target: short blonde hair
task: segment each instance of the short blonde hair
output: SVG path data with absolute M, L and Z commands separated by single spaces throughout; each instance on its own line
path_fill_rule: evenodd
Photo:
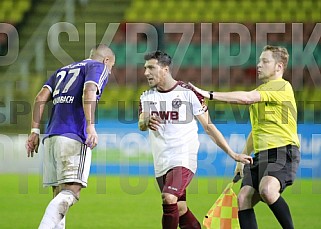
M 274 46 L 268 45 L 263 48 L 263 51 L 271 51 L 272 53 L 273 58 L 277 61 L 275 62 L 281 62 L 283 65 L 284 67 L 284 71 L 287 67 L 289 58 L 289 54 L 286 48 L 284 47 L 278 46 Z

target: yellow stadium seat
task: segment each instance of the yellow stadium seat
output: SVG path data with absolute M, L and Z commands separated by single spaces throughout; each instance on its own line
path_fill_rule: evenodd
M 131 21 L 132 22 L 137 20 L 137 12 L 133 10 L 129 11 L 128 10 L 126 14 L 125 17 L 127 21 Z
M 292 17 L 291 12 L 287 11 L 285 11 L 283 12 L 279 15 L 280 17 L 280 21 L 285 22 L 290 22 L 291 20 L 291 15 Z
M 172 17 L 173 17 L 173 21 L 175 22 L 179 22 L 183 21 L 183 20 L 185 16 L 183 13 L 184 12 L 179 11 L 175 13 L 174 13 Z
M 306 12 L 304 11 L 297 11 L 295 12 L 295 16 L 294 18 L 296 19 L 293 19 L 297 22 L 302 22 L 306 20 Z
M 2 5 L 3 10 L 11 10 L 13 7 L 13 1 L 11 0 L 3 0 Z
M 206 3 L 204 6 L 204 11 L 215 10 L 222 10 L 220 1 L 211 1 L 210 3 Z
M 302 6 L 302 9 L 312 10 L 311 11 L 314 9 L 315 5 L 314 1 L 309 0 L 305 0 L 301 2 Z
M 153 1 L 149 1 L 148 4 L 148 9 L 151 10 L 156 10 L 156 9 L 158 10 L 162 8 L 163 6 L 161 2 L 157 0 Z M 146 5 L 145 6 L 146 8 Z
M 204 11 L 203 17 L 204 21 L 209 22 L 215 21 L 214 20 L 216 15 L 215 12 L 207 11 L 205 13 Z
M 242 11 L 247 11 L 251 12 L 253 7 L 253 2 L 250 0 L 242 0 L 244 1 L 240 1 L 239 6 L 240 9 L 242 9 Z
M 5 16 L 4 11 L 3 13 L 0 9 L 0 22 L 5 22 Z
M 165 8 L 171 10 L 169 9 L 173 9 L 177 11 L 175 7 L 177 6 L 177 4 L 175 0 L 166 0 L 168 1 L 164 1 L 164 6 Z
M 187 16 L 187 21 L 190 22 L 197 22 L 201 21 L 201 17 L 199 12 L 195 11 L 191 11 L 193 12 L 190 12 L 188 18 Z M 187 11 L 185 15 L 189 13 Z
M 256 5 L 255 6 L 256 10 L 267 10 L 270 6 L 271 8 L 270 3 L 267 3 L 267 1 L 262 0 L 264 1 L 259 1 L 255 2 Z
M 310 12 L 311 14 L 311 18 L 310 19 L 311 21 L 315 21 L 319 22 L 321 19 L 320 15 L 320 11 L 314 11 Z
M 281 9 L 279 10 L 284 9 L 282 5 L 282 1 L 280 0 L 275 0 L 270 3 L 271 5 L 272 3 L 272 8 L 273 10 L 271 11 L 275 11 L 277 9 Z M 267 7 L 266 9 L 268 9 Z
M 298 5 L 298 1 L 293 1 L 295 0 L 291 1 L 287 1 L 286 4 L 286 9 L 289 11 L 296 11 L 299 6 Z
M 20 0 L 17 5 L 17 8 L 19 8 L 24 12 L 30 8 L 31 4 L 29 0 Z
M 132 1 L 132 5 L 131 8 L 132 10 L 137 9 L 144 9 L 146 7 L 145 2 L 146 1 L 139 0 L 137 1 Z
M 127 8 L 125 15 L 125 21 L 139 21 L 144 20 L 145 22 L 149 20 L 156 22 L 186 21 L 191 22 L 241 22 L 293 22 L 294 19 L 295 22 L 320 21 L 321 17 L 319 16 L 321 1 L 307 0 L 285 0 L 287 1 L 279 0 L 241 0 L 243 1 L 231 0 L 226 1 L 218 0 L 214 0 L 210 1 L 206 0 L 187 0 L 183 1 L 167 0 L 155 0 L 151 1 L 142 0 L 132 1 L 132 5 Z M 158 12 L 151 15 L 149 13 L 145 13 L 146 9 L 153 12 Z M 9 0 L 3 0 L 7 2 Z
M 200 0 L 198 1 L 196 1 L 195 4 L 195 9 L 196 9 L 201 12 L 204 8 L 207 8 L 207 5 L 204 1 Z
M 12 10 L 8 16 L 8 19 L 10 22 L 17 23 L 21 21 L 23 14 L 21 11 L 17 10 Z
M 152 11 L 145 11 L 143 15 L 136 15 L 137 17 L 135 21 L 138 21 L 136 20 L 140 19 L 144 22 L 153 22 L 154 17 L 155 19 L 154 12 Z

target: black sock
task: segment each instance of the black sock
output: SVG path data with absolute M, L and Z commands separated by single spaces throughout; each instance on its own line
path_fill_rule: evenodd
M 255 215 L 254 210 L 252 207 L 251 209 L 249 209 L 238 211 L 239 222 L 240 224 L 241 229 L 256 229 L 258 228 L 256 219 Z
M 269 206 L 269 207 L 272 211 L 282 227 L 282 228 L 287 229 L 292 229 L 294 228 L 292 219 L 290 211 L 288 206 L 284 199 L 280 196 L 277 201 L 270 205 Z

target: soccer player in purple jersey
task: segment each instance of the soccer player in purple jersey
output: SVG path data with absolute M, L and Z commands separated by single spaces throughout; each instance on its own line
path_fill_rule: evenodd
M 39 228 L 65 228 L 65 217 L 69 208 L 78 201 L 81 189 L 86 187 L 89 174 L 91 159 L 91 150 L 98 144 L 98 137 L 95 127 L 95 111 L 96 105 L 108 80 L 108 77 L 115 62 L 115 56 L 112 50 L 102 43 L 91 50 L 89 59 L 74 63 L 59 69 L 54 73 L 44 85 L 36 97 L 34 102 L 31 126 L 31 132 L 26 143 L 27 153 L 28 157 L 33 157 L 34 152 L 38 153 L 40 131 L 39 127 L 46 103 L 52 100 L 53 105 L 51 114 L 44 138 L 44 146 L 45 150 L 43 166 L 43 186 L 52 186 L 54 197 L 47 207 L 41 222 Z

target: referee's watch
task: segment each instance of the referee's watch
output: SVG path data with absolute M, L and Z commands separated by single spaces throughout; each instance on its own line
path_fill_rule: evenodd
M 209 100 L 213 100 L 213 91 L 209 91 L 209 97 L 210 95 Z

